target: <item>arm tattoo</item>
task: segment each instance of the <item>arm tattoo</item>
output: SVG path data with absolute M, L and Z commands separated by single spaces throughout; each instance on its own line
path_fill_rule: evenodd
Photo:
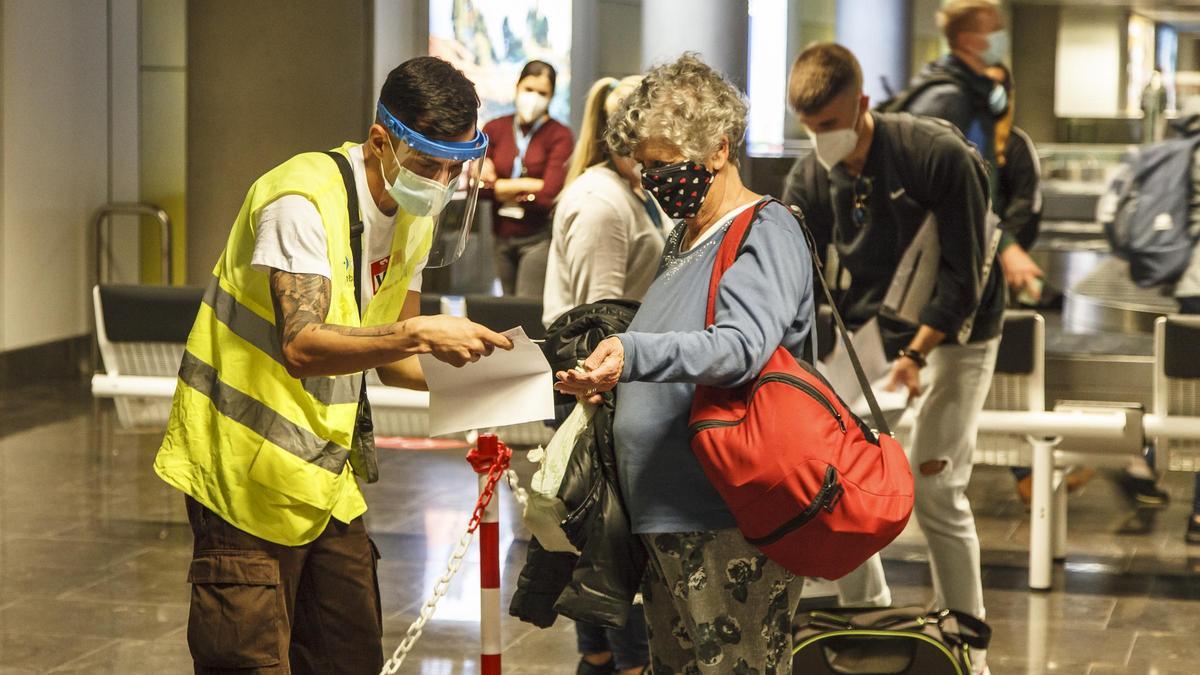
M 276 320 L 276 331 L 281 347 L 287 347 L 305 327 L 311 324 L 322 325 L 329 310 L 331 299 L 331 281 L 320 274 L 293 274 L 273 269 L 269 275 Z
M 276 331 L 281 347 L 287 347 L 308 325 L 314 325 L 316 329 L 329 331 L 351 337 L 378 337 L 394 334 L 394 327 L 389 325 L 354 327 L 324 323 L 331 304 L 331 284 L 328 278 L 313 274 L 292 274 L 272 269 L 270 280 L 276 319 Z
M 379 337 L 393 334 L 395 331 L 391 325 L 382 325 L 362 327 L 353 327 L 330 324 L 322 324 L 317 328 L 352 337 Z

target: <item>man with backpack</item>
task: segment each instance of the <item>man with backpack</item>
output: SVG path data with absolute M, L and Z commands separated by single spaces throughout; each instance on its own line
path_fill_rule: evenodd
M 1200 232 L 1200 206 L 1197 202 L 1195 156 L 1200 146 L 1200 115 L 1193 114 L 1171 122 L 1175 137 L 1137 149 L 1124 157 L 1121 168 L 1115 175 L 1097 205 L 1097 220 L 1103 225 L 1113 251 L 1119 257 L 1129 262 L 1131 278 L 1140 286 L 1149 287 L 1178 282 L 1175 287 L 1175 294 L 1184 313 L 1200 313 L 1200 263 L 1193 254 L 1193 247 Z
M 987 162 L 990 174 L 991 194 L 996 199 L 999 186 L 1000 151 L 996 143 L 997 122 L 1005 117 L 1008 107 L 1008 91 L 988 74 L 988 68 L 1000 65 L 1009 47 L 1003 19 L 995 0 L 952 0 L 937 12 L 937 22 L 950 48 L 949 53 L 926 65 L 906 90 L 880 106 L 881 110 L 936 117 L 954 124 Z M 1001 237 L 999 259 L 1007 282 L 1014 294 L 1025 294 L 1035 301 L 1040 299 L 1042 271 L 1007 229 Z
M 1175 288 L 1174 295 L 1180 307 L 1180 313 L 1189 314 L 1200 314 L 1200 114 L 1191 114 L 1173 122 L 1171 126 L 1178 136 L 1177 142 L 1184 152 L 1190 151 L 1190 161 L 1182 188 L 1187 196 L 1187 218 L 1185 239 L 1191 246 L 1191 255 Z M 1199 521 L 1196 528 L 1200 528 Z
M 906 387 L 915 406 L 915 424 L 909 449 L 915 483 L 915 514 L 929 542 L 936 605 L 982 617 L 984 613 L 977 533 L 965 490 L 970 478 L 978 417 L 990 386 L 1003 321 L 1004 291 L 994 265 L 988 236 L 988 169 L 955 128 L 944 121 L 869 110 L 856 57 L 842 46 L 825 42 L 808 47 L 792 66 L 787 99 L 814 140 L 815 153 L 796 162 L 785 183 L 784 201 L 803 209 L 821 255 L 832 241 L 837 251 L 838 267 L 849 273 L 849 286 L 838 284 L 840 309 L 852 331 L 877 319 L 887 356 L 892 359 L 891 385 Z M 939 248 L 933 292 L 919 314 L 919 325 L 911 325 L 881 314 L 881 305 L 905 254 L 930 216 L 934 217 Z M 877 558 L 843 582 L 843 599 L 856 604 L 886 604 L 890 598 Z
M 1002 17 L 994 0 L 952 0 L 937 12 L 937 22 L 950 48 L 949 53 L 926 65 L 903 93 L 883 106 L 892 111 L 902 111 L 944 119 L 955 125 L 978 150 L 990 167 L 996 167 L 995 121 L 1007 108 L 1004 92 L 987 74 L 986 69 L 1001 62 L 1007 50 L 1007 38 Z

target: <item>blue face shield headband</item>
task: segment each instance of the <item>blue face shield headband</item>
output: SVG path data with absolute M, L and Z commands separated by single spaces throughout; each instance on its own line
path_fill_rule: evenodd
M 431 139 L 410 128 L 389 112 L 381 101 L 377 106 L 377 120 L 394 138 L 402 142 L 415 151 L 436 158 L 454 161 L 468 161 L 483 158 L 486 152 L 489 138 L 478 129 L 474 139 L 464 142 L 446 141 Z
M 407 264 L 425 257 L 425 268 L 435 268 L 451 264 L 461 256 L 469 238 L 481 183 L 479 173 L 488 145 L 488 137 L 479 130 L 471 141 L 460 142 L 431 139 L 404 124 L 380 103 L 377 107 L 377 121 L 386 131 L 391 152 L 382 169 L 386 192 L 396 204 L 396 228 L 405 228 L 401 238 L 407 242 L 403 257 Z

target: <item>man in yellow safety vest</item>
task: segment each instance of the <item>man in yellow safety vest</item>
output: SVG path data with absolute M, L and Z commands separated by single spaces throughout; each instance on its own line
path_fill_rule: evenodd
M 513 346 L 505 337 L 460 317 L 418 316 L 422 269 L 453 263 L 464 247 L 478 193 L 477 164 L 486 152 L 487 138 L 477 127 L 478 97 L 470 80 L 446 62 L 423 56 L 401 64 L 388 75 L 365 143 L 347 143 L 331 151 L 299 154 L 264 174 L 251 186 L 216 265 L 187 344 L 166 435 L 154 464 L 159 477 L 184 492 L 195 542 L 188 578 L 193 587 L 187 637 L 197 673 L 378 673 L 383 663 L 376 551 L 362 523 L 366 505 L 355 475 L 372 482 L 377 476 L 363 373 L 374 368 L 384 384 L 424 389 L 424 377 L 414 354 L 427 354 L 458 366 Z M 444 217 L 446 203 L 461 201 L 454 218 Z

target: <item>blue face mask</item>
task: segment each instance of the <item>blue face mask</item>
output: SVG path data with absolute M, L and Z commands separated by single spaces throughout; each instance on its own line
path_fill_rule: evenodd
M 993 32 L 988 35 L 988 48 L 983 52 L 978 55 L 983 62 L 990 66 L 996 65 L 1002 62 L 1008 51 L 1008 35 L 1006 31 L 1002 29 Z
M 1002 85 L 998 84 L 993 87 L 989 97 L 989 108 L 993 115 L 997 117 L 1001 117 L 1007 112 L 1008 100 L 1007 92 Z

